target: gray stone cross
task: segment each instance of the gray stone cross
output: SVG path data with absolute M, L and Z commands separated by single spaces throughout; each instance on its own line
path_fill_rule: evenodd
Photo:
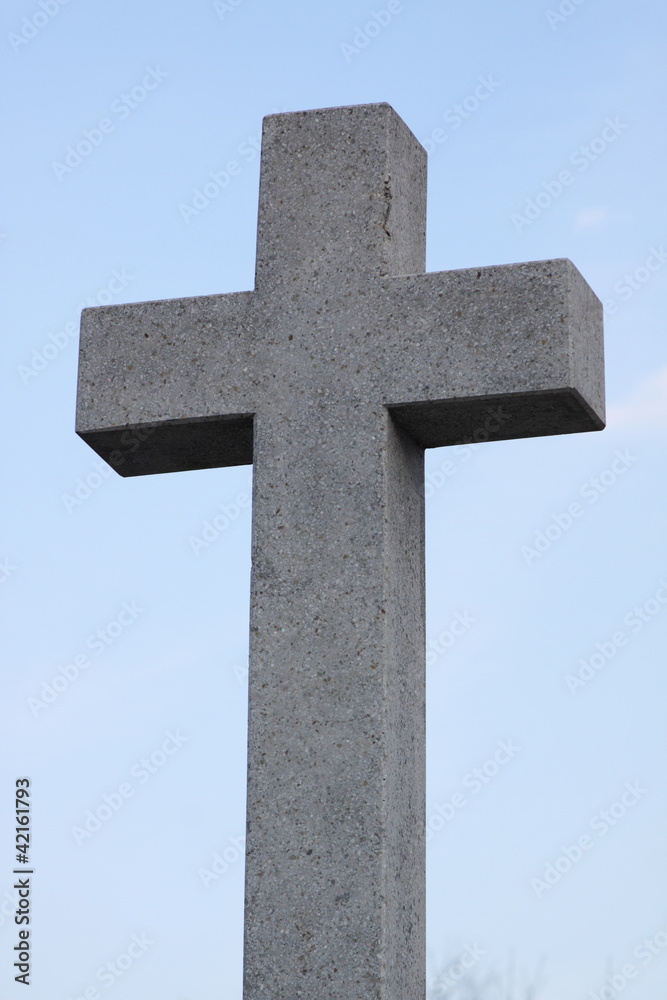
M 424 993 L 425 805 L 424 716 L 424 516 L 423 449 L 475 440 L 496 440 L 602 429 L 603 423 L 602 307 L 571 262 L 561 260 L 425 274 L 426 153 L 389 104 L 379 104 L 273 115 L 264 120 L 255 290 L 238 293 L 86 309 L 82 317 L 77 433 L 124 477 L 254 463 L 251 601 L 244 1000 L 422 1000 Z

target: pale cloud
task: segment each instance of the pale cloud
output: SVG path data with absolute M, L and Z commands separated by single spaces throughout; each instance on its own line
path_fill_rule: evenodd
M 577 229 L 590 228 L 602 224 L 607 218 L 609 214 L 607 208 L 596 207 L 592 207 L 581 211 L 576 215 L 574 222 Z
M 637 387 L 625 400 L 609 408 L 608 417 L 608 426 L 610 430 L 632 429 L 650 431 L 667 431 L 667 365 L 665 367 L 642 380 Z

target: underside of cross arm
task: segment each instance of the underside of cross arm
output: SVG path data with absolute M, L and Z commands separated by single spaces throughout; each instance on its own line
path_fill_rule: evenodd
M 120 475 L 125 477 L 226 467 L 251 464 L 253 459 L 253 414 L 169 421 L 92 430 L 77 429 L 77 434 Z
M 395 421 L 425 448 L 437 447 L 602 430 L 604 423 L 575 389 L 563 389 L 522 393 L 490 395 L 433 401 L 427 403 L 401 404 L 388 407 Z

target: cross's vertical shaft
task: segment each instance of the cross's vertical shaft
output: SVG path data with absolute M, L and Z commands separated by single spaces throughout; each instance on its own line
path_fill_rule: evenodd
M 276 415 L 256 418 L 252 585 L 247 869 L 246 877 L 245 999 L 421 1000 L 424 993 L 424 646 L 423 451 L 398 430 L 384 407 L 311 406 L 287 422 Z
M 352 997 L 367 1000 L 418 1000 L 424 993 L 424 808 L 423 459 L 421 449 L 396 429 L 383 405 L 337 398 L 321 375 L 330 365 L 343 370 L 363 332 L 332 321 L 346 296 L 375 277 L 424 271 L 426 154 L 388 104 L 268 117 L 264 125 L 257 254 L 257 287 L 281 302 L 273 333 L 293 358 L 294 379 L 277 388 L 273 405 L 255 415 L 247 868 L 246 881 L 245 1000 Z M 283 304 L 297 295 L 305 316 L 313 298 L 312 318 L 294 328 Z

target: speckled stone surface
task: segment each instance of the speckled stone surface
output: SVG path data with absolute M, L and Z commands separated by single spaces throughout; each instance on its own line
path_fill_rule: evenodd
M 426 153 L 388 104 L 273 115 L 264 121 L 255 291 L 84 310 L 82 322 L 77 432 L 123 476 L 254 462 L 244 1000 L 424 1000 L 424 595 L 423 448 L 483 438 L 491 440 L 602 429 L 604 422 L 602 306 L 574 266 L 565 260 L 425 274 Z

